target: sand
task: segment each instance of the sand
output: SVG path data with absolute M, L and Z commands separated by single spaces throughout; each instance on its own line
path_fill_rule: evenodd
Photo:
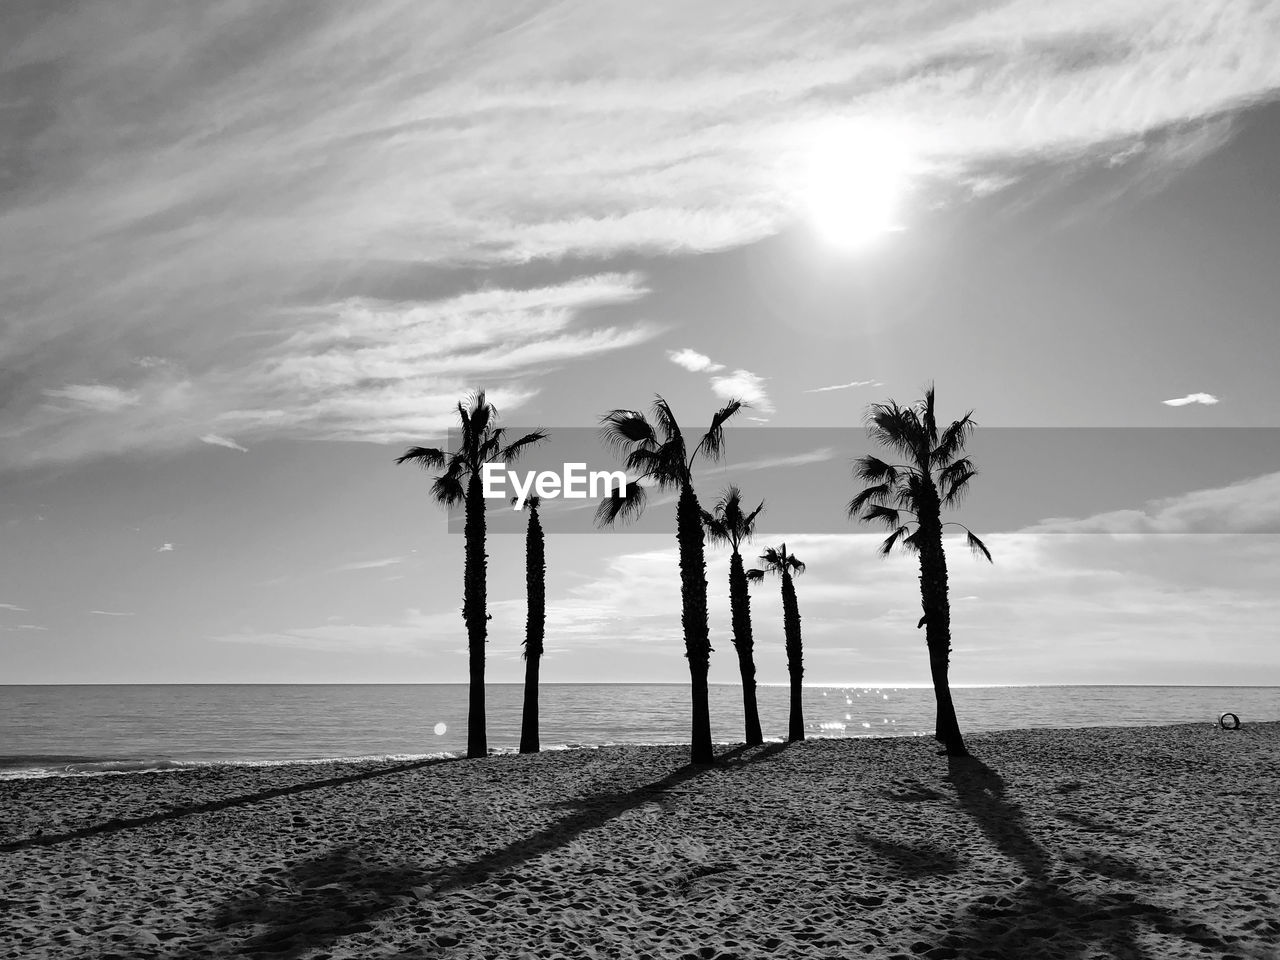
M 364 763 L 228 768 L 0 783 L 0 957 L 695 958 L 773 957 L 1084 958 L 1280 957 L 1280 724 L 1253 724 L 1231 733 L 1204 724 L 1151 728 L 1019 731 L 971 735 L 972 761 L 939 758 L 930 739 L 828 740 L 723 749 L 714 768 L 689 769 L 682 747 L 615 747 L 410 765 Z

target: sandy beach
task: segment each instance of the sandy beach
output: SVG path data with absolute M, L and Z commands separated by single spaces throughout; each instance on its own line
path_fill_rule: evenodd
M 948 761 L 927 738 L 836 740 L 720 749 L 715 768 L 688 768 L 686 747 L 618 747 L 412 764 L 297 764 L 0 782 L 0 957 L 577 958 L 889 957 L 1084 958 L 1278 957 L 1280 940 L 1280 723 L 1226 732 L 1206 724 L 972 734 L 972 760 Z

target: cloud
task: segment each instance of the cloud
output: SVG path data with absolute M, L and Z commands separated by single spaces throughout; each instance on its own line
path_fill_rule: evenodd
M 691 372 L 714 372 L 724 369 L 724 364 L 714 363 L 709 357 L 687 348 L 676 351 L 668 351 L 668 359 L 672 362 Z
M 129 450 L 175 449 L 190 444 L 194 434 L 203 442 L 242 451 L 245 447 L 229 437 L 280 437 L 413 443 L 444 431 L 454 422 L 456 400 L 477 385 L 489 385 L 489 400 L 507 414 L 538 394 L 537 379 L 564 365 L 642 343 L 658 331 L 647 323 L 605 324 L 591 322 L 595 312 L 641 299 L 648 290 L 637 273 L 604 273 L 524 289 L 486 288 L 432 300 L 391 300 L 361 297 L 277 311 L 233 361 L 195 371 L 171 363 L 142 367 L 128 358 L 131 404 L 97 407 L 90 418 L 81 405 L 28 409 L 24 417 L 7 419 L 0 413 L 0 438 L 25 441 L 3 445 L 13 464 L 70 461 Z M 215 428 L 202 433 L 192 430 L 193 423 Z
M 810 389 L 803 392 L 808 393 L 816 393 L 836 391 L 865 386 L 882 386 L 883 382 L 872 380 L 860 380 L 846 383 Z
M 10 603 L 0 603 L 0 610 L 15 612 L 28 612 L 26 608 Z
M 646 337 L 635 327 L 576 324 L 507 343 L 485 316 L 474 315 L 484 342 L 471 349 L 429 351 L 431 327 L 450 327 L 447 315 L 416 326 L 413 311 L 449 303 L 465 270 L 524 267 L 533 260 L 562 273 L 571 259 L 724 250 L 776 235 L 804 217 L 806 161 L 834 127 L 847 127 L 873 150 L 909 154 L 912 185 L 945 203 L 1015 182 L 1032 164 L 1100 165 L 1126 155 L 1159 168 L 1193 162 L 1225 141 L 1227 125 L 1180 146 L 1168 131 L 1199 130 L 1234 111 L 1274 98 L 1280 85 L 1280 11 L 1235 0 L 1119 0 L 1050 10 L 1039 0 L 957 8 L 940 0 L 901 5 L 791 4 L 753 0 L 736 5 L 731 23 L 708 4 L 659 2 L 638 18 L 575 1 L 532 12 L 520 5 L 469 6 L 442 24 L 435 6 L 386 1 L 293 8 L 208 0 L 197 23 L 156 2 L 107 15 L 99 4 L 0 6 L 7 65 L 0 82 L 3 109 L 0 292 L 0 363 L 12 376 L 0 416 L 0 447 L 21 463 L 72 461 L 130 450 L 178 448 L 205 434 L 401 440 L 440 428 L 459 387 L 471 388 L 486 360 L 498 362 L 508 407 L 530 401 L 539 377 L 585 353 L 622 349 Z M 324 347 L 309 335 L 347 330 Z M 397 380 L 396 369 L 443 368 Z M 520 314 L 537 327 L 539 306 Z
M 825 447 L 799 454 L 769 458 L 765 458 L 733 464 L 733 470 L 738 471 L 746 471 L 789 466 L 799 466 L 831 460 L 835 455 L 833 448 Z
M 199 437 L 200 441 L 207 444 L 219 446 L 238 451 L 247 453 L 248 449 L 230 438 L 214 434 L 206 434 Z
M 0 629 L 8 632 L 25 631 L 47 631 L 50 629 L 44 625 L 28 624 L 24 623 L 15 625 L 10 627 L 0 627 Z
M 335 568 L 335 572 L 355 571 L 373 569 L 378 569 L 402 563 L 404 558 L 398 557 L 380 559 L 347 563 Z
M 714 393 L 722 399 L 738 399 L 749 405 L 755 410 L 767 413 L 773 413 L 775 408 L 766 391 L 763 378 L 745 369 L 737 369 L 728 375 L 711 377 L 711 386 Z
M 166 542 L 156 548 L 155 552 L 172 552 L 176 549 L 173 543 Z
M 89 611 L 90 614 L 111 617 L 132 617 L 136 615 L 134 612 L 116 611 L 107 611 L 94 609 Z
M 1161 401 L 1166 405 L 1177 407 L 1195 403 L 1196 404 L 1213 405 L 1219 403 L 1219 399 L 1209 393 L 1193 393 L 1180 398 Z
M 1152 500 L 1139 509 L 1114 511 L 1078 519 L 1048 519 L 1028 528 L 1028 532 L 1137 534 L 1255 534 L 1280 533 L 1280 473 L 1271 473 L 1221 487 L 1196 490 L 1178 496 Z
M 52 399 L 70 401 L 73 407 L 106 413 L 115 412 L 138 404 L 140 398 L 136 393 L 112 386 L 100 384 L 73 384 L 62 388 L 44 390 L 44 395 Z

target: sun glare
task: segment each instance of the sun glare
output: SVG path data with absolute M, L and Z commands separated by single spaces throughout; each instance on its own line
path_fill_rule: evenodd
M 900 209 L 913 160 L 904 138 L 895 132 L 870 125 L 844 124 L 823 129 L 808 148 L 808 161 L 801 188 L 808 217 L 818 234 L 830 245 L 846 250 L 862 249 L 888 233 L 900 230 Z

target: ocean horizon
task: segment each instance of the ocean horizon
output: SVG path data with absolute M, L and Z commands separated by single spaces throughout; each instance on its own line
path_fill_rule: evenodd
M 213 764 L 254 765 L 373 758 L 415 759 L 466 754 L 467 684 L 100 684 L 0 685 L 0 779 L 167 770 Z M 1235 713 L 1245 723 L 1280 719 L 1280 687 L 1188 685 L 955 685 L 953 689 L 962 729 L 969 733 L 1010 729 L 1149 726 L 1188 722 L 1215 723 L 1220 713 Z M 541 685 L 541 740 L 544 750 L 623 744 L 687 744 L 690 708 L 687 683 L 554 683 Z M 929 686 L 854 686 L 813 684 L 803 689 L 807 738 L 927 736 L 933 733 L 933 691 Z M 523 684 L 486 684 L 488 740 L 494 752 L 514 752 L 519 742 Z M 741 690 L 735 683 L 710 685 L 712 733 L 717 744 L 737 743 L 743 740 Z M 765 739 L 785 739 L 788 707 L 786 684 L 760 684 L 757 690 Z

